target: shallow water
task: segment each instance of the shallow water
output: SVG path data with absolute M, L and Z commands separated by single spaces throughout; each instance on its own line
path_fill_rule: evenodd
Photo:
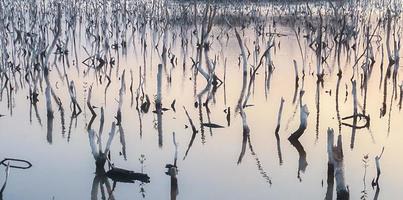
M 162 106 L 169 109 L 159 116 L 155 112 L 154 97 L 157 93 L 157 65 L 163 63 L 161 55 L 163 40 L 162 31 L 157 32 L 158 50 L 154 48 L 153 36 L 156 32 L 149 24 L 145 26 L 145 33 L 127 31 L 127 53 L 122 48 L 101 54 L 116 60 L 112 68 L 108 65 L 99 71 L 88 67 L 82 63 L 88 56 L 86 52 L 94 53 L 93 38 L 86 38 L 85 30 L 87 21 L 76 25 L 77 61 L 71 36 L 67 55 L 60 59 L 58 55 L 51 54 L 50 68 L 49 81 L 64 109 L 64 117 L 52 97 L 53 121 L 48 120 L 45 96 L 46 85 L 44 79 L 38 84 L 37 114 L 30 100 L 29 84 L 17 75 L 7 83 L 2 75 L 1 88 L 0 114 L 6 115 L 0 118 L 0 160 L 6 157 L 25 159 L 32 163 L 33 167 L 26 170 L 12 169 L 3 194 L 3 199 L 97 199 L 102 197 L 102 192 L 113 199 L 240 199 L 322 199 L 326 197 L 328 164 L 327 141 L 327 129 L 334 128 L 335 136 L 342 135 L 345 181 L 350 192 L 350 199 L 373 199 L 377 189 L 371 187 L 371 181 L 376 177 L 375 158 L 385 148 L 380 161 L 382 173 L 379 182 L 379 199 L 398 199 L 402 196 L 403 176 L 403 161 L 399 158 L 403 140 L 400 123 L 403 119 L 403 114 L 399 108 L 400 88 L 397 84 L 396 98 L 392 95 L 395 87 L 391 77 L 384 82 L 388 60 L 385 51 L 383 73 L 380 68 L 382 48 L 374 48 L 375 63 L 367 87 L 367 99 L 360 83 L 362 71 L 359 65 L 353 69 L 354 61 L 362 52 L 363 46 L 359 47 L 358 53 L 342 51 L 340 65 L 344 73 L 338 80 L 337 63 L 333 50 L 324 67 L 323 85 L 317 82 L 315 52 L 309 48 L 305 40 L 301 39 L 302 48 L 306 54 L 305 77 L 301 75 L 302 61 L 296 37 L 291 26 L 277 24 L 276 31 L 285 35 L 275 38 L 275 47 L 270 52 L 275 68 L 268 82 L 266 65 L 259 69 L 247 107 L 243 109 L 250 132 L 247 142 L 243 134 L 243 120 L 236 108 L 242 87 L 242 67 L 241 52 L 233 30 L 219 25 L 214 26 L 209 39 L 212 43 L 209 53 L 210 59 L 217 58 L 215 74 L 223 80 L 225 70 L 225 81 L 216 91 L 208 103 L 208 107 L 200 105 L 198 95 L 206 85 L 205 79 L 198 73 L 196 85 L 191 58 L 196 58 L 196 36 L 192 35 L 193 27 L 184 27 L 186 35 L 181 35 L 181 26 L 171 26 L 167 32 L 167 44 L 170 54 L 176 55 L 177 63 L 173 68 L 169 58 L 162 74 Z M 124 72 L 126 86 L 122 98 L 122 122 L 117 126 L 110 150 L 111 161 L 118 167 L 148 174 L 150 183 L 118 183 L 111 193 L 113 181 L 107 178 L 105 184 L 97 182 L 96 167 L 90 144 L 88 127 L 92 116 L 87 104 L 88 92 L 92 85 L 91 103 L 97 115 L 90 127 L 98 134 L 102 107 L 105 121 L 101 138 L 104 149 L 113 122 L 117 122 L 117 116 L 121 78 Z M 353 115 L 352 76 L 357 83 L 358 112 L 370 115 L 370 126 L 352 133 L 352 128 L 339 124 L 337 112 L 343 117 Z M 299 127 L 299 92 L 303 86 L 305 92 L 302 101 L 309 108 L 308 126 L 299 141 L 306 154 L 306 167 L 299 151 L 286 139 Z M 136 96 L 140 78 L 143 73 L 143 90 L 151 99 L 150 110 L 146 113 L 136 109 Z M 63 77 L 65 67 L 68 80 L 73 80 L 77 91 L 77 100 L 83 111 L 77 117 L 73 116 L 67 82 Z M 251 53 L 247 65 L 254 65 L 253 52 L 256 36 L 253 25 L 241 31 L 242 38 Z M 173 141 L 174 134 L 177 144 L 177 195 L 175 195 L 173 180 L 166 173 L 165 164 L 174 164 L 175 148 Z M 279 132 L 281 160 L 275 135 L 279 107 L 282 96 L 285 101 Z M 296 93 L 293 59 L 299 64 L 299 85 Z M 183 107 L 187 110 L 198 132 L 192 140 L 192 129 Z M 379 116 L 386 90 L 386 115 Z M 258 41 L 261 49 L 258 59 L 263 54 L 266 42 L 259 37 Z M 219 128 L 203 127 L 202 123 L 214 123 L 225 127 Z M 6 51 L 10 54 L 20 44 L 8 44 Z M 185 51 L 181 45 L 181 38 L 190 39 Z M 224 110 L 229 107 L 231 111 L 229 126 Z M 362 160 L 366 154 L 370 155 L 366 170 Z M 17 56 L 14 62 L 23 65 L 22 58 Z M 219 33 L 228 30 L 229 40 Z M 5 180 L 5 175 L 0 173 L 0 184 Z M 108 88 L 105 74 L 109 76 L 111 81 Z M 147 44 L 145 52 L 142 45 L 142 37 Z M 269 20 L 266 27 L 267 32 L 273 21 Z M 244 140 L 245 154 L 240 156 Z M 110 43 L 115 40 L 115 33 L 111 34 Z M 175 99 L 175 112 L 170 106 Z M 202 95 L 201 102 L 206 102 L 206 95 Z M 65 40 L 66 34 L 62 33 L 61 40 Z M 337 188 L 333 187 L 333 199 Z M 379 34 L 386 34 L 382 28 Z M 338 112 L 335 106 L 338 98 Z M 397 83 L 402 82 L 398 75 Z

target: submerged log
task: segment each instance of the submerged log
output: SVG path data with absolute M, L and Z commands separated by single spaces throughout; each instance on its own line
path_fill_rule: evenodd
M 114 181 L 119 182 L 124 182 L 133 183 L 137 180 L 142 182 L 149 183 L 150 181 L 150 177 L 146 174 L 140 173 L 136 173 L 136 172 L 120 168 L 114 167 L 112 169 L 107 172 L 106 171 L 106 176 L 110 178 Z

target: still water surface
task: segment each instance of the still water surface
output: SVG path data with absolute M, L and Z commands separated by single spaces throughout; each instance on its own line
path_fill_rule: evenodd
M 342 125 L 340 131 L 336 107 L 337 97 L 340 117 L 353 115 L 352 76 L 357 82 L 358 111 L 363 113 L 364 92 L 360 85 L 360 72 L 353 71 L 360 67 L 351 68 L 357 56 L 353 51 L 341 53 L 341 66 L 343 73 L 340 79 L 337 75 L 337 62 L 332 52 L 324 68 L 323 84 L 317 83 L 315 52 L 309 48 L 305 39 L 300 40 L 306 59 L 306 66 L 304 79 L 301 72 L 302 60 L 294 30 L 290 25 L 277 24 L 274 30 L 284 35 L 275 37 L 275 46 L 271 51 L 271 58 L 275 68 L 269 81 L 266 64 L 257 73 L 248 104 L 244 109 L 246 121 L 251 132 L 246 142 L 243 133 L 243 120 L 236 108 L 242 87 L 242 64 L 241 51 L 235 36 L 234 30 L 222 25 L 214 25 L 209 39 L 212 43 L 209 52 L 210 59 L 217 58 L 215 74 L 223 80 L 225 70 L 225 81 L 216 91 L 208 103 L 208 108 L 202 105 L 206 98 L 205 94 L 200 102 L 197 96 L 206 86 L 206 80 L 198 73 L 196 86 L 191 58 L 196 59 L 196 37 L 192 32 L 194 27 L 171 26 L 166 33 L 169 58 L 162 72 L 162 106 L 168 109 L 159 116 L 155 111 L 154 99 L 157 92 L 157 78 L 158 64 L 163 63 L 161 55 L 163 42 L 161 29 L 155 37 L 154 29 L 148 23 L 142 31 L 124 33 L 128 47 L 101 53 L 108 58 L 114 58 L 116 62 L 111 69 L 108 64 L 100 73 L 82 63 L 94 50 L 93 39 L 87 37 L 85 31 L 88 22 L 84 19 L 77 27 L 75 51 L 70 34 L 69 53 L 61 59 L 55 54 L 50 57 L 50 84 L 62 103 L 64 110 L 63 117 L 56 103 L 52 98 L 54 122 L 47 120 L 44 80 L 38 90 L 37 112 L 30 101 L 28 84 L 11 81 L 7 87 L 3 78 L 0 106 L 0 114 L 6 115 L 0 118 L 0 159 L 7 157 L 25 159 L 32 163 L 33 167 L 27 170 L 12 169 L 3 194 L 3 199 L 99 199 L 104 195 L 113 199 L 245 199 L 322 199 L 326 196 L 328 163 L 327 144 L 327 131 L 329 127 L 334 129 L 336 135 L 342 134 L 345 181 L 348 186 L 351 199 L 358 199 L 363 196 L 371 200 L 377 191 L 371 187 L 371 180 L 376 177 L 375 157 L 385 150 L 380 161 L 382 172 L 379 182 L 379 199 L 400 199 L 403 195 L 403 161 L 401 155 L 403 140 L 402 128 L 403 114 L 399 108 L 400 87 L 395 100 L 392 77 L 384 82 L 388 59 L 385 55 L 383 73 L 380 68 L 382 48 L 374 48 L 375 64 L 368 82 L 365 112 L 371 118 L 370 127 L 356 130 L 354 140 L 351 127 Z M 96 174 L 96 167 L 91 145 L 88 128 L 92 115 L 87 105 L 88 91 L 92 85 L 91 103 L 97 115 L 90 127 L 99 135 L 101 106 L 104 110 L 104 125 L 100 139 L 105 149 L 113 122 L 118 123 L 116 119 L 123 72 L 126 87 L 122 94 L 121 122 L 116 128 L 110 151 L 111 160 L 117 167 L 148 174 L 151 182 L 117 183 L 112 192 L 113 181 L 107 178 L 100 181 Z M 299 127 L 299 90 L 305 90 L 302 101 L 309 109 L 307 128 L 299 140 L 305 154 L 301 154 L 287 139 Z M 242 39 L 252 55 L 248 59 L 248 67 L 254 64 L 254 40 L 261 44 L 259 59 L 265 48 L 267 38 L 258 40 L 252 25 L 241 31 Z M 74 81 L 78 103 L 82 109 L 82 113 L 74 117 L 67 83 L 63 76 L 63 67 L 70 81 Z M 138 89 L 140 78 L 143 82 L 142 89 L 149 97 L 151 104 L 148 113 L 136 109 L 136 94 L 144 94 Z M 177 191 L 173 180 L 167 173 L 166 164 L 174 164 L 175 154 L 174 136 L 177 144 Z M 278 144 L 275 134 L 281 97 L 284 101 Z M 299 65 L 299 86 L 295 93 L 294 59 Z M 183 106 L 187 110 L 198 132 L 194 136 Z M 384 116 L 380 117 L 385 88 L 387 110 Z M 224 128 L 209 128 L 201 124 L 211 122 Z M 265 28 L 273 30 L 273 20 L 267 20 Z M 9 53 L 20 44 L 11 44 L 6 48 Z M 189 40 L 186 48 L 181 45 L 182 37 Z M 368 166 L 365 170 L 363 158 L 368 154 Z M 156 49 L 153 37 L 161 38 Z M 231 111 L 228 123 L 226 110 L 229 106 Z M 175 67 L 169 62 L 175 54 Z M 0 182 L 5 181 L 5 175 L 0 173 Z M 68 35 L 62 33 L 60 37 L 63 42 Z M 111 32 L 110 44 L 116 40 Z M 175 99 L 175 112 L 170 106 Z M 245 153 L 240 157 L 244 141 Z M 148 45 L 144 50 L 142 40 Z M 386 34 L 383 28 L 378 34 Z M 109 87 L 106 75 L 111 79 Z M 15 62 L 23 64 L 18 57 Z M 223 30 L 229 34 L 227 40 Z M 333 194 L 336 199 L 336 187 Z

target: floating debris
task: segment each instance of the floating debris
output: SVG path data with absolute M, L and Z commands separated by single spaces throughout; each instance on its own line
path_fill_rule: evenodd
M 211 123 L 203 123 L 202 125 L 206 127 L 213 128 L 223 128 L 225 127 L 217 124 Z
M 113 181 L 120 182 L 134 183 L 135 180 L 142 182 L 149 183 L 150 181 L 150 177 L 146 174 L 140 173 L 136 173 L 133 171 L 128 170 L 120 168 L 114 167 L 112 169 L 107 172 L 106 171 L 106 176 L 112 179 Z
M 20 159 L 8 158 L 4 158 L 0 163 L 0 164 L 5 166 L 7 167 L 21 169 L 28 169 L 32 167 L 32 165 L 29 161 Z M 17 165 L 18 163 L 23 164 L 25 165 Z M 10 160 L 12 162 L 13 164 L 10 164 Z

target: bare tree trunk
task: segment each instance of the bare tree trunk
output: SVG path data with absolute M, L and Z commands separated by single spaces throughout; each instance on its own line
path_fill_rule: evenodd
M 158 137 L 158 141 L 159 147 L 162 147 L 163 145 L 163 141 L 162 122 L 162 99 L 161 95 L 162 81 L 162 65 L 160 64 L 158 65 L 157 80 L 157 96 L 155 102 L 157 117 L 157 123 Z
M 282 165 L 283 161 L 282 156 L 280 143 L 280 139 L 279 132 L 281 119 L 282 115 L 284 100 L 282 97 L 281 100 L 278 114 L 277 125 L 275 131 L 275 135 L 277 143 L 277 147 L 279 160 L 279 164 Z
M 307 126 L 307 119 L 309 115 L 309 113 L 307 105 L 302 105 L 302 97 L 304 93 L 304 91 L 301 91 L 300 94 L 300 124 L 298 129 L 293 133 L 289 136 L 288 140 L 297 140 L 301 137 L 305 130 Z
M 345 182 L 344 163 L 344 158 L 342 146 L 342 137 L 340 134 L 338 137 L 336 146 L 334 146 L 331 143 L 334 137 L 334 133 L 333 129 L 328 128 L 328 153 L 329 157 L 333 164 L 334 168 L 334 176 L 336 181 L 336 185 L 337 199 L 340 200 L 348 200 L 349 198 L 349 191 L 347 186 Z M 332 155 L 330 155 L 330 146 L 332 146 Z

